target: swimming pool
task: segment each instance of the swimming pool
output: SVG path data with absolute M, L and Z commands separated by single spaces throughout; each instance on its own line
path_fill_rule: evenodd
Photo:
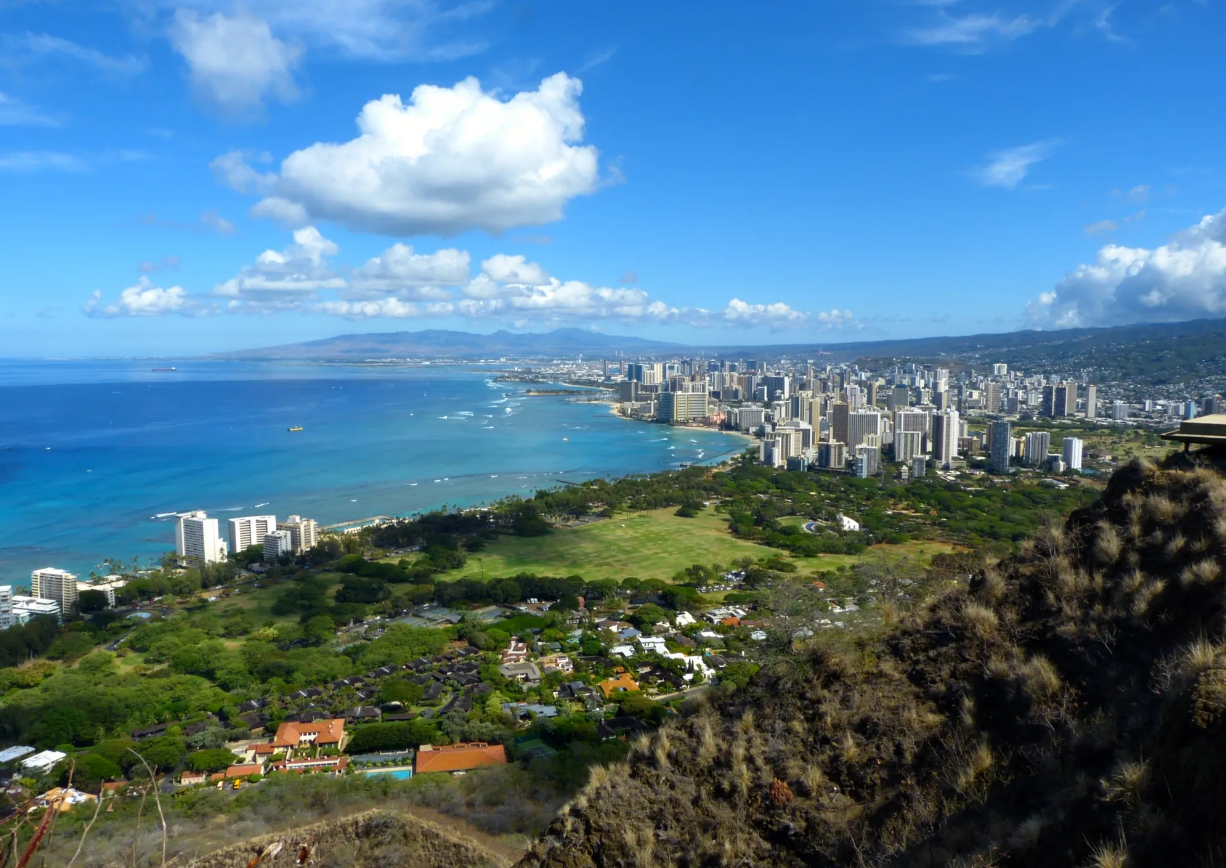
M 373 769 L 364 771 L 363 774 L 374 776 L 375 775 L 389 775 L 399 780 L 405 780 L 411 778 L 414 771 L 410 768 L 396 768 L 394 769 Z

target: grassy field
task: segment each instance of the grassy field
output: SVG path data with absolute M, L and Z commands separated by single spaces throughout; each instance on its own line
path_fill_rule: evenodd
M 724 517 L 709 508 L 693 519 L 676 517 L 672 508 L 626 515 L 574 529 L 559 529 L 541 538 L 502 537 L 480 552 L 469 556 L 467 565 L 438 577 L 444 580 L 465 577 L 503 577 L 522 572 L 556 576 L 580 575 L 587 580 L 638 578 L 668 580 L 679 570 L 694 564 L 729 564 L 735 559 L 745 557 L 758 559 L 786 553 L 737 538 L 729 533 Z M 869 550 L 924 557 L 954 549 L 951 544 L 936 542 L 915 542 L 897 546 L 879 546 Z M 864 558 L 860 556 L 832 555 L 813 558 L 793 559 L 802 570 L 831 570 Z
M 276 599 L 289 584 L 281 582 L 271 584 L 266 580 L 261 582 L 262 587 L 257 588 L 252 584 L 243 584 L 240 592 L 216 603 L 216 611 L 223 615 L 234 610 L 246 611 L 260 624 L 270 621 L 298 621 L 298 615 L 279 616 L 272 613 L 271 608 Z M 328 597 L 334 597 L 339 587 L 341 573 L 318 573 L 318 577 L 329 584 Z M 199 596 L 207 596 L 215 592 L 205 591 Z

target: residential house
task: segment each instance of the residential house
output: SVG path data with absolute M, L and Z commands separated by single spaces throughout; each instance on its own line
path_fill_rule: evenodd
M 692 614 L 687 611 L 680 611 L 675 614 L 674 618 L 674 622 L 677 627 L 683 627 L 692 625 L 697 623 L 697 619 Z
M 98 796 L 71 788 L 55 787 L 40 796 L 38 802 L 41 806 L 58 810 L 64 812 L 79 804 L 87 803 L 96 800 Z
M 620 693 L 635 691 L 639 691 L 640 687 L 627 673 L 623 673 L 616 678 L 606 680 L 596 685 L 606 699 Z
M 473 742 L 442 746 L 421 745 L 415 757 L 415 774 L 437 772 L 448 773 L 455 775 L 483 767 L 507 764 L 506 748 L 502 744 L 491 745 L 484 742 Z
M 257 762 L 255 763 L 239 764 L 233 765 L 227 768 L 224 774 L 226 779 L 246 778 L 252 775 L 263 775 L 265 767 L 263 763 Z
M 377 722 L 381 720 L 382 714 L 379 709 L 371 706 L 359 706 L 343 710 L 342 716 L 345 720 L 357 723 L 364 722 Z
M 159 737 L 165 735 L 169 727 L 168 723 L 161 723 L 134 730 L 130 734 L 133 739 L 137 741 L 142 741 L 150 738 Z
M 549 674 L 556 671 L 566 673 L 570 673 L 574 671 L 574 664 L 569 656 L 558 654 L 542 658 L 540 663 L 544 673 Z
M 513 664 L 522 662 L 526 660 L 529 654 L 528 645 L 517 638 L 512 638 L 507 649 L 504 650 L 501 655 L 502 663 L 507 664 Z
M 510 714 L 517 720 L 536 718 L 554 718 L 559 714 L 555 705 L 532 704 L 524 702 L 509 702 L 502 705 L 503 711 Z
M 290 754 L 295 751 L 312 747 L 327 747 L 342 751 L 348 738 L 344 728 L 344 720 L 336 718 L 307 723 L 286 721 L 279 726 L 272 744 Z
M 636 655 L 636 650 L 634 646 L 625 644 L 613 646 L 609 651 L 609 655 L 627 658 L 632 657 Z
M 199 785 L 205 783 L 207 776 L 205 772 L 201 772 L 186 770 L 181 774 L 180 781 L 180 786 L 190 786 Z
M 641 652 L 645 653 L 668 654 L 665 641 L 662 637 L 653 637 L 641 636 L 637 639 Z
M 641 631 L 631 626 L 623 629 L 619 630 L 617 634 L 619 639 L 624 642 L 633 640 L 642 635 Z
M 513 663 L 504 663 L 499 668 L 500 673 L 508 679 L 535 685 L 541 683 L 541 672 L 535 663 L 529 661 Z

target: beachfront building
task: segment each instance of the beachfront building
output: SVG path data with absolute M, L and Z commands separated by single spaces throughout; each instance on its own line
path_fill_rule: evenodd
M 220 537 L 217 519 L 208 517 L 204 511 L 195 511 L 179 515 L 176 530 L 176 550 L 179 557 L 186 561 L 198 564 L 209 564 L 221 562 L 227 557 L 226 543 Z
M 313 519 L 305 519 L 297 515 L 290 515 L 287 521 L 276 525 L 277 530 L 289 531 L 291 538 L 291 546 L 294 554 L 301 554 L 313 548 L 318 543 L 318 525 Z
M 85 591 L 101 591 L 106 597 L 108 608 L 114 608 L 116 604 L 116 591 L 122 588 L 127 584 L 127 580 L 118 575 L 108 575 L 94 582 L 82 581 L 77 581 L 76 586 L 78 594 Z
M 12 600 L 13 596 L 11 585 L 4 585 L 0 587 L 0 630 L 9 628 L 13 622 Z
M 229 549 L 231 553 L 241 552 L 255 545 L 262 545 L 265 535 L 277 529 L 276 515 L 264 515 L 234 518 L 228 519 L 229 541 Z
M 673 424 L 684 424 L 696 419 L 705 417 L 708 413 L 708 392 L 704 391 L 672 391 L 660 393 L 657 408 L 657 420 Z
M 293 537 L 289 530 L 274 530 L 265 534 L 263 538 L 263 559 L 270 562 L 278 560 L 283 556 L 293 554 Z
M 31 597 L 54 601 L 58 604 L 61 615 L 71 612 L 78 600 L 77 576 L 64 570 L 49 567 L 32 571 L 31 577 Z
M 12 598 L 12 614 L 10 626 L 25 625 L 31 618 L 41 616 L 52 616 L 62 623 L 63 615 L 58 601 L 14 594 Z

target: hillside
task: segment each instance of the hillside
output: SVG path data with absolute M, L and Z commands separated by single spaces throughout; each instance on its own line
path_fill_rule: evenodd
M 753 684 L 637 741 L 628 762 L 597 770 L 585 791 L 569 804 L 520 864 L 526 868 L 579 868 L 622 865 L 907 865 L 1113 866 L 1216 865 L 1226 856 L 1226 829 L 1219 816 L 1226 794 L 1226 648 L 1222 643 L 1222 566 L 1226 551 L 1226 482 L 1216 470 L 1132 464 L 1116 473 L 1100 501 L 1047 530 L 1007 562 L 984 565 L 968 584 L 937 597 L 886 635 L 854 642 L 816 641 L 780 654 Z
M 255 856 L 260 855 L 259 866 L 295 866 L 309 862 L 316 865 L 344 865 L 356 868 L 397 865 L 419 868 L 449 868 L 458 864 L 472 868 L 505 868 L 509 860 L 481 846 L 470 835 L 457 834 L 434 823 L 400 812 L 376 810 L 348 817 L 326 821 L 252 839 L 186 863 L 189 868 L 246 868 Z

